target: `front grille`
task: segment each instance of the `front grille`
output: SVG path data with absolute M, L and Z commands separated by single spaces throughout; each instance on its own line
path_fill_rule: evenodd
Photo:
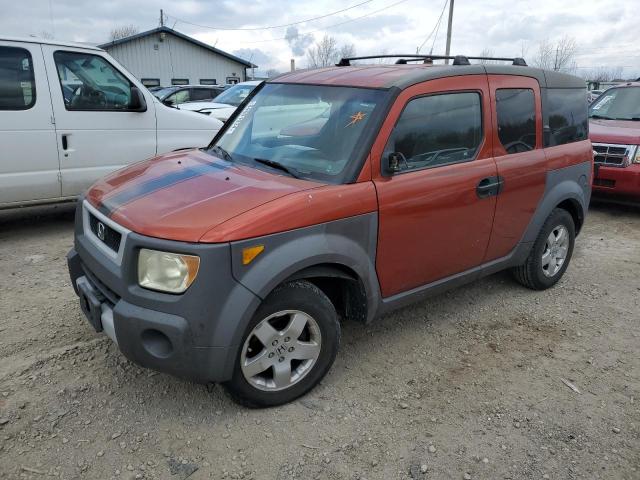
M 596 153 L 594 157 L 594 163 L 601 165 L 616 167 L 625 167 L 629 165 L 629 161 L 633 152 L 632 151 L 633 147 L 626 145 L 609 144 L 599 143 L 593 143 L 593 149 Z
M 91 213 L 89 213 L 89 222 L 90 228 L 94 235 L 114 252 L 119 252 L 122 234 L 102 222 L 95 216 Z

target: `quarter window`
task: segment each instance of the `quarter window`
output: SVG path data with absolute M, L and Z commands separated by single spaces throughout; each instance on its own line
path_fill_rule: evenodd
M 585 99 L 585 89 L 545 89 L 543 99 L 544 104 L 545 130 L 544 143 L 545 147 L 569 143 L 584 140 L 588 137 L 588 108 Z
M 0 110 L 25 110 L 30 108 L 35 104 L 36 96 L 36 92 L 32 59 L 30 53 L 26 50 L 21 48 L 7 47 L 0 47 Z
M 433 167 L 471 160 L 476 156 L 483 137 L 480 94 L 473 92 L 463 92 L 461 93 L 443 94 L 421 97 L 410 101 L 401 114 L 385 150 L 385 156 L 395 152 L 400 158 L 399 167 L 402 171 Z
M 93 110 L 104 111 L 118 110 L 125 111 L 130 108 L 132 97 L 131 89 L 132 85 L 130 81 L 110 64 L 101 56 L 84 53 L 58 51 L 54 53 L 54 58 L 66 109 L 71 110 L 89 111 Z
M 496 94 L 496 105 L 499 140 L 508 154 L 524 152 L 534 149 L 536 144 L 535 105 L 534 91 L 530 89 L 497 89 Z

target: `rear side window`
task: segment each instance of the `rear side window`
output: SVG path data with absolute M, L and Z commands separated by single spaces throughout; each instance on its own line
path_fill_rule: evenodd
M 535 99 L 533 89 L 497 89 L 496 94 L 496 105 L 499 140 L 508 154 L 524 152 L 534 149 L 536 144 L 535 111 Z
M 199 88 L 193 88 L 191 94 L 191 100 L 195 101 L 200 100 L 207 100 L 212 99 L 215 95 L 211 89 Z
M 30 108 L 35 104 L 36 96 L 36 92 L 32 59 L 30 54 L 27 50 L 20 48 L 8 47 L 0 46 L 0 110 L 25 110 Z
M 461 93 L 441 94 L 416 98 L 407 104 L 400 117 L 385 150 L 386 154 L 394 152 L 400 154 L 401 161 L 399 167 L 407 171 L 438 166 L 470 160 L 474 158 L 482 141 L 481 96 L 474 92 L 463 92 Z
M 585 89 L 546 89 L 543 93 L 543 106 L 545 121 L 544 147 L 559 145 L 584 140 L 588 138 L 588 108 L 585 99 Z

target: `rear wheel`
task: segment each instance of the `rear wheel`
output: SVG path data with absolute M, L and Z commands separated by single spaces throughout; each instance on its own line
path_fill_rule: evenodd
M 337 314 L 333 305 L 323 292 L 310 282 L 296 281 L 282 285 L 267 297 L 254 316 L 246 330 L 241 348 L 237 355 L 233 378 L 224 385 L 235 400 L 249 407 L 263 407 L 280 405 L 291 401 L 307 392 L 321 380 L 330 368 L 336 356 L 340 339 L 340 328 Z
M 542 290 L 550 287 L 557 283 L 568 267 L 573 251 L 575 239 L 575 226 L 572 216 L 564 209 L 554 209 L 543 225 L 525 263 L 513 269 L 513 273 L 516 280 L 523 285 L 531 289 Z

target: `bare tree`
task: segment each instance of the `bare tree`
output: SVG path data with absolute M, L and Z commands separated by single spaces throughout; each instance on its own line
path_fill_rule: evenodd
M 132 36 L 139 32 L 139 28 L 132 24 L 128 25 L 117 27 L 111 30 L 110 37 L 111 41 L 114 41 Z
M 494 53 L 492 49 L 486 47 L 480 52 L 479 56 L 482 57 L 493 57 Z M 478 61 L 481 64 L 495 64 L 499 62 L 495 60 L 491 60 L 483 59 Z
M 354 57 L 358 54 L 356 52 L 355 45 L 353 44 L 346 44 L 342 46 L 341 46 L 339 50 L 339 57 L 341 58 L 345 58 Z
M 550 70 L 566 72 L 572 72 L 576 70 L 576 64 L 575 60 L 577 45 L 574 37 L 564 36 L 556 42 L 552 42 L 548 40 L 544 40 L 539 44 L 538 49 L 532 61 L 533 66 Z
M 307 50 L 307 62 L 309 68 L 320 68 L 329 66 L 335 64 L 337 61 L 340 53 L 337 47 L 337 43 L 336 39 L 325 34 L 322 40 Z
M 583 76 L 586 80 L 594 82 L 608 82 L 622 78 L 623 71 L 623 67 L 610 67 L 602 66 L 594 68 L 583 73 Z

